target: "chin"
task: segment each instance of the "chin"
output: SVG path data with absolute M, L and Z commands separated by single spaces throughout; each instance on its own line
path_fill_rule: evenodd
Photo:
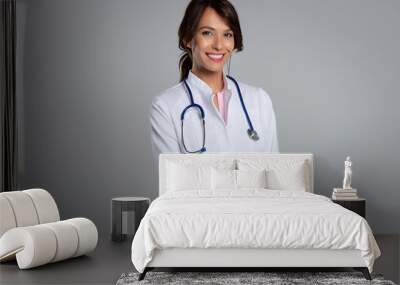
M 209 73 L 216 73 L 223 72 L 224 66 L 222 65 L 217 67 L 215 66 L 210 66 L 204 67 L 204 70 Z

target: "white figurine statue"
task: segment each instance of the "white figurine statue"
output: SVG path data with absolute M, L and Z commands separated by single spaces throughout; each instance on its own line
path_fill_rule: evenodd
M 345 168 L 344 172 L 343 189 L 352 189 L 351 184 L 352 174 L 352 170 L 351 165 L 352 167 L 352 160 L 351 162 L 349 155 L 347 158 L 346 156 L 346 161 L 344 162 Z

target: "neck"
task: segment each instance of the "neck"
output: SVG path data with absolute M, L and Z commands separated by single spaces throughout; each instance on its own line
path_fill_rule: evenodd
M 218 72 L 203 71 L 196 68 L 192 68 L 192 73 L 194 74 L 201 79 L 212 89 L 213 93 L 214 94 L 215 94 L 221 91 L 224 87 L 223 73 L 222 71 Z

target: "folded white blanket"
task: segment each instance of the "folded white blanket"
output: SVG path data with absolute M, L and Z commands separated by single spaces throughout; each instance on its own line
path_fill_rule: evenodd
M 364 218 L 332 202 L 329 198 L 305 192 L 250 189 L 237 191 L 189 191 L 169 192 L 156 199 L 151 205 L 140 225 L 132 243 L 132 262 L 138 271 L 142 273 L 147 264 L 151 261 L 154 249 L 175 248 L 259 248 L 344 249 L 359 249 L 367 266 L 372 273 L 373 261 L 380 255 L 380 251 L 372 234 L 370 227 Z

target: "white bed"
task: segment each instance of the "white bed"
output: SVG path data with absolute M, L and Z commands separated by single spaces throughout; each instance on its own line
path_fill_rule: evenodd
M 141 280 L 149 269 L 157 267 L 297 267 L 352 267 L 361 269 L 367 279 L 372 270 L 374 261 L 380 254 L 379 248 L 365 219 L 319 195 L 313 194 L 313 154 L 222 153 L 197 155 L 167 154 L 160 155 L 159 168 L 159 197 L 152 204 L 142 221 L 132 243 L 132 261 L 137 270 L 142 273 Z

